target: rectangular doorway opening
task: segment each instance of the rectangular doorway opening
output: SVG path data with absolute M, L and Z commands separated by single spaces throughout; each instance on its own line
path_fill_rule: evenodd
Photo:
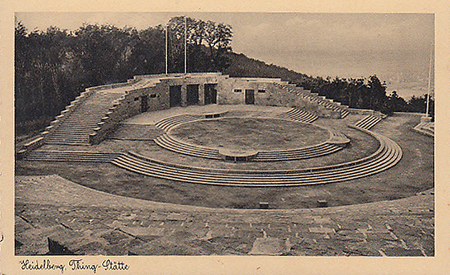
M 141 108 L 139 109 L 141 109 L 141 113 L 147 112 L 148 108 L 148 96 L 146 95 L 140 97 Z
M 205 105 L 210 104 L 217 104 L 217 92 L 216 88 L 217 84 L 205 84 L 204 89 L 205 90 L 204 99 Z
M 170 86 L 169 88 L 170 106 L 170 107 L 174 107 L 181 106 L 181 85 L 178 85 L 174 86 Z
M 197 105 L 199 101 L 199 85 L 197 84 L 193 85 L 187 85 L 187 105 Z
M 246 89 L 245 92 L 245 104 L 255 104 L 255 99 L 254 90 L 250 89 Z

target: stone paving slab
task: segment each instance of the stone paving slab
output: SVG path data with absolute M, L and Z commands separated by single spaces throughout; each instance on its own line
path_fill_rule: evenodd
M 418 256 L 434 256 L 434 194 L 428 192 L 404 199 L 348 206 L 311 209 L 279 210 L 235 209 L 218 209 L 153 202 L 117 196 L 90 189 L 76 184 L 57 176 L 39 176 L 35 177 L 17 177 L 16 184 L 16 215 L 16 255 L 39 255 L 56 253 L 62 247 L 74 254 L 105 255 L 247 255 L 340 256 L 360 255 L 367 256 Z
M 288 251 L 288 250 L 285 244 L 286 243 L 281 240 L 276 238 L 257 238 L 253 244 L 252 250 L 248 253 L 251 255 L 269 255 L 273 256 L 280 255 Z

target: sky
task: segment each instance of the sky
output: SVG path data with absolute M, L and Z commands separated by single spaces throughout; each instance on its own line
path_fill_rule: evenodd
M 44 30 L 50 26 L 56 26 L 62 29 L 75 30 L 84 23 L 112 24 L 118 27 L 128 26 L 143 29 L 160 24 L 164 26 L 171 17 L 185 15 L 193 18 L 225 23 L 231 25 L 233 29 L 232 47 L 234 52 L 243 53 L 247 56 L 313 76 L 333 77 L 366 77 L 375 74 L 388 85 L 388 91 L 396 90 L 400 95 L 407 97 L 426 93 L 428 80 L 430 57 L 434 39 L 434 16 L 430 14 L 385 14 L 303 13 L 167 13 L 16 13 L 16 20 L 22 22 L 28 30 Z

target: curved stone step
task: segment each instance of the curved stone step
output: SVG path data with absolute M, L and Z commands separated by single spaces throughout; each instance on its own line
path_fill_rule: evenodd
M 132 153 L 128 155 L 123 155 L 112 161 L 112 163 L 127 170 L 149 176 L 171 180 L 202 184 L 257 187 L 291 186 L 321 184 L 355 179 L 364 177 L 378 173 L 386 170 L 398 163 L 402 156 L 401 148 L 393 141 L 385 137 L 373 134 L 380 141 L 380 146 L 378 150 L 370 156 L 354 161 L 330 166 L 293 170 L 236 170 L 216 169 L 197 167 L 193 167 L 167 163 L 146 158 Z
M 311 123 L 318 119 L 319 118 L 315 115 L 306 111 L 298 109 L 299 108 L 293 108 L 287 112 L 289 118 L 293 119 L 294 120 L 302 121 L 304 122 Z
M 322 156 L 336 152 L 342 149 L 343 147 L 325 142 L 324 143 L 302 148 L 281 150 L 265 151 L 260 151 L 252 161 L 283 161 L 304 159 Z M 186 143 L 174 138 L 168 134 L 164 134 L 154 139 L 155 143 L 159 146 L 165 149 L 178 153 L 197 157 L 201 157 L 211 159 L 216 159 L 218 160 L 225 158 L 219 154 L 219 149 L 200 146 L 198 145 Z
M 154 124 L 156 125 L 155 126 L 166 131 L 170 130 L 170 128 L 171 128 L 182 123 L 188 122 L 200 119 L 203 117 L 199 115 L 177 115 L 179 116 L 175 116 L 163 119 Z
M 30 161 L 50 161 L 73 162 L 98 162 L 107 163 L 120 156 L 122 153 L 109 153 L 86 151 L 68 151 L 46 150 L 35 150 L 28 154 L 25 160 Z

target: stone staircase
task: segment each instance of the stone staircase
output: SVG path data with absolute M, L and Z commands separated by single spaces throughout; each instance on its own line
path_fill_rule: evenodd
M 370 129 L 379 122 L 381 121 L 381 118 L 376 116 L 370 115 L 368 115 L 362 119 L 355 124 L 355 126 L 365 129 L 369 130 Z
M 125 94 L 125 87 L 115 89 L 102 91 L 95 91 L 87 98 L 71 113 L 65 119 L 55 130 L 48 134 L 44 142 L 46 144 L 71 145 L 89 145 L 89 135 L 101 120 L 109 108 L 113 106 L 114 101 L 118 99 Z
M 353 126 L 349 126 L 370 134 L 378 140 L 380 145 L 377 151 L 367 157 L 357 160 L 340 164 L 322 167 L 313 167 L 305 169 L 291 170 L 238 170 L 214 169 L 199 167 L 194 167 L 164 162 L 152 159 L 130 152 L 126 155 L 122 155 L 112 161 L 113 164 L 129 171 L 149 176 L 170 180 L 201 184 L 250 187 L 280 187 L 323 184 L 356 179 L 375 174 L 386 170 L 392 167 L 398 163 L 402 156 L 402 150 L 395 142 L 386 137 L 374 133 L 359 127 Z
M 427 136 L 434 137 L 435 133 L 434 124 L 434 122 L 421 122 L 413 128 L 416 131 Z
M 341 118 L 345 118 L 349 113 L 349 111 L 342 107 L 340 103 L 335 102 L 334 103 L 332 99 L 328 99 L 324 96 L 320 96 L 316 93 L 312 93 L 305 90 L 302 89 L 304 88 L 297 87 L 294 85 L 285 85 L 277 83 L 273 83 L 276 84 L 274 85 L 282 89 L 291 93 L 293 93 L 302 98 L 315 103 L 322 106 L 326 108 L 340 113 L 341 114 Z
M 68 151 L 46 150 L 39 150 L 39 149 L 31 152 L 27 155 L 26 160 L 29 161 L 44 161 L 67 162 L 89 162 L 108 163 L 122 154 L 120 153 L 107 153 L 87 151 Z
M 293 108 L 286 113 L 290 119 L 299 121 L 304 122 L 311 123 L 318 119 L 318 116 L 315 115 L 306 111 L 297 108 Z

